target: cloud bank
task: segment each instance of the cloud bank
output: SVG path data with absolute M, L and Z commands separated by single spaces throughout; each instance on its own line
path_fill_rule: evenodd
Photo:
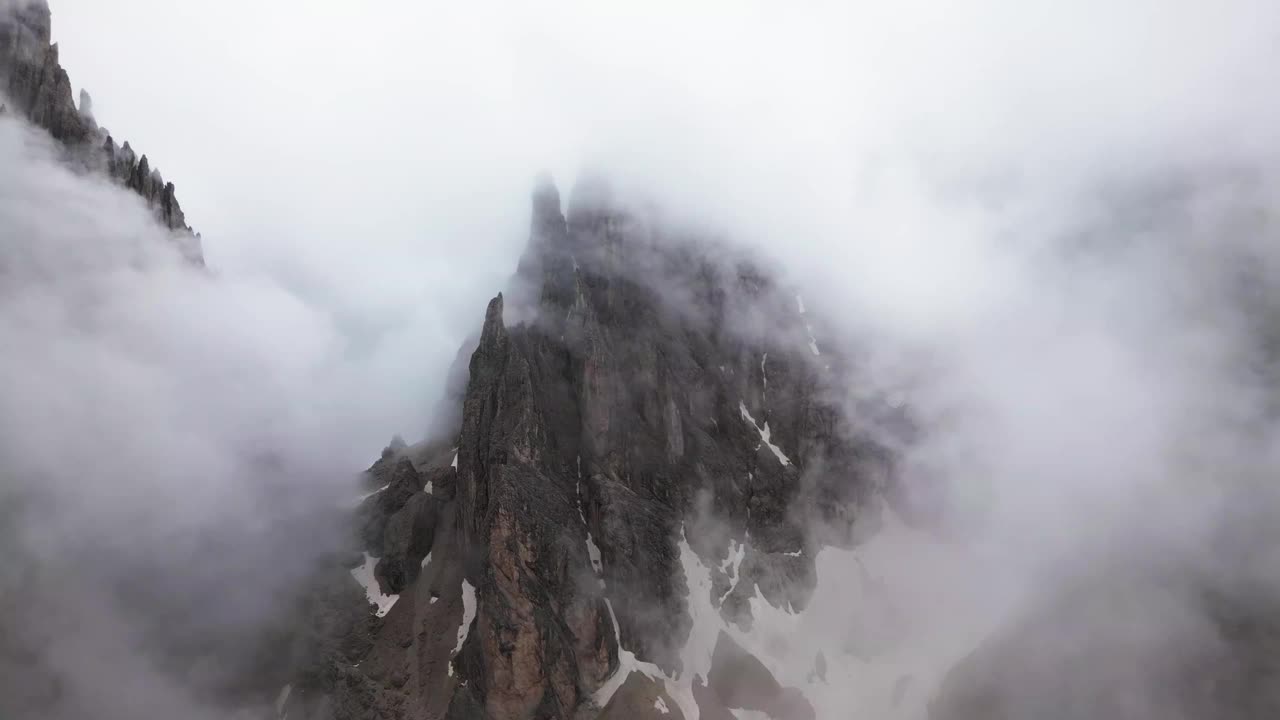
M 939 549 L 894 536 L 865 553 L 885 577 L 883 603 L 905 617 L 897 642 L 917 674 L 934 681 L 971 646 L 963 626 L 994 627 L 1107 557 L 1127 573 L 1167 564 L 1184 576 L 1230 567 L 1227 587 L 1269 591 L 1265 509 L 1273 506 L 1274 209 L 1280 108 L 1274 92 L 1280 12 L 1269 2 L 1137 2 L 817 3 L 784 11 L 765 3 L 466 4 L 106 3 L 55 1 L 55 30 L 74 81 L 94 90 L 99 120 L 152 149 L 204 237 L 212 276 L 184 267 L 130 195 L 61 168 L 38 138 L 8 119 L 0 122 L 0 440 L 8 495 L 51 504 L 56 521 L 19 529 L 47 579 L 6 581 L 4 598 L 61 597 L 85 618 L 112 618 L 98 651 L 133 637 L 127 611 L 89 614 L 91 593 L 60 587 L 91 553 L 199 569 L 198 548 L 172 542 L 210 528 L 251 529 L 264 524 L 264 494 L 330 503 L 391 432 L 421 429 L 459 341 L 478 324 L 481 303 L 513 271 L 527 221 L 527 192 L 537 171 L 550 167 L 564 186 L 584 167 L 601 168 L 690 223 L 730 235 L 774 258 L 825 321 L 820 342 L 846 346 L 865 368 L 854 394 L 899 393 L 925 432 L 904 458 L 903 482 L 942 509 L 960 538 Z M 868 623 L 868 617 L 820 595 L 804 622 L 835 636 Z M 1176 629 L 1202 620 L 1181 594 L 1151 627 Z M 834 556 L 823 561 L 829 587 L 855 593 L 858 573 Z M 265 612 L 259 596 L 234 605 L 228 623 Z M 262 566 L 210 568 L 204 579 L 240 569 L 257 589 Z M 1241 524 L 1253 554 L 1221 536 Z M 838 708 L 882 690 L 829 699 Z M 141 712 L 115 696 L 116 718 Z M 924 693 L 900 712 L 917 717 Z M 182 589 L 204 587 L 198 571 Z

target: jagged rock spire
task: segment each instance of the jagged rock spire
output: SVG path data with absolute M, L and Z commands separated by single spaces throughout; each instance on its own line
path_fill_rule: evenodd
M 614 194 L 612 183 L 605 174 L 594 171 L 588 171 L 583 173 L 574 186 L 570 197 L 569 208 L 569 215 L 571 221 L 598 213 L 605 213 L 615 209 Z
M 79 96 L 79 109 L 81 116 L 91 123 L 94 123 L 93 102 L 91 97 L 87 90 L 81 88 Z
M 511 316 L 515 322 L 522 322 L 543 315 L 550 317 L 557 313 L 541 313 L 540 307 L 548 303 L 565 307 L 572 297 L 575 250 L 561 206 L 560 194 L 549 174 L 543 173 L 536 179 L 531 199 L 530 235 L 527 247 L 520 260 L 511 293 Z
M 800 518 L 817 518 L 837 536 L 855 520 L 864 522 L 857 494 L 872 486 L 876 448 L 854 444 L 825 398 L 832 396 L 808 349 L 793 297 L 739 267 L 739 257 L 727 249 L 669 235 L 640 208 L 623 208 L 599 177 L 572 191 L 580 223 L 566 222 L 559 190 L 543 175 L 531 187 L 531 235 L 512 287 L 487 303 L 477 340 L 467 343 L 468 369 L 447 436 L 406 449 L 422 474 L 417 485 L 372 478 L 366 506 L 381 507 L 363 538 L 365 553 L 380 557 L 377 572 L 389 591 L 405 593 L 376 632 L 375 650 L 341 659 L 341 682 L 332 674 L 304 689 L 317 712 L 290 705 L 290 717 L 318 720 L 329 695 L 339 717 L 435 717 L 556 718 L 679 717 L 669 684 L 650 680 L 665 674 L 692 695 L 703 717 L 723 717 L 737 697 L 723 681 L 741 667 L 763 668 L 750 647 L 720 647 L 714 657 L 686 656 L 696 612 L 748 629 L 756 604 L 792 611 L 805 608 L 816 581 L 815 555 Z M 808 702 L 764 671 L 750 702 L 789 720 L 813 718 Z M 747 338 L 739 329 L 748 305 L 763 314 L 781 306 L 768 336 Z M 687 575 L 691 562 L 707 569 L 706 581 Z M 380 462 L 388 471 L 398 459 L 390 452 Z
M 553 222 L 558 216 L 563 222 L 560 194 L 550 173 L 543 172 L 536 177 L 533 195 L 533 208 L 532 219 L 535 226 L 547 222 Z
M 113 139 L 96 123 L 91 96 L 81 89 L 78 108 L 68 74 L 60 64 L 58 46 L 51 43 L 51 12 L 44 0 L 0 0 L 0 93 L 8 99 L 11 111 L 44 130 L 66 147 L 69 161 L 91 170 L 104 171 L 116 181 L 139 194 L 164 226 L 176 232 L 174 236 L 186 255 L 199 265 L 204 265 L 198 238 L 186 224 L 173 187 L 151 170 L 145 156 L 140 162 L 128 143 L 118 150 Z
M 501 292 L 496 297 L 492 299 L 487 307 L 481 337 L 481 345 L 489 345 L 498 342 L 505 336 L 505 328 L 503 321 L 504 298 Z
M 562 246 L 567 235 L 565 217 L 562 211 L 560 192 L 549 174 L 543 173 L 536 179 L 532 197 L 531 227 L 530 234 L 530 253 L 545 252 L 545 246 Z

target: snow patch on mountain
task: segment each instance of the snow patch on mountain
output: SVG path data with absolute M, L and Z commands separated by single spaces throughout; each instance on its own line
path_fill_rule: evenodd
M 762 428 L 754 419 L 746 407 L 744 402 L 740 401 L 740 412 L 743 419 L 750 423 L 757 431 L 760 435 L 762 443 L 768 446 L 773 453 L 784 466 L 792 465 L 790 459 L 784 454 L 780 448 L 771 442 L 771 432 L 767 421 Z
M 375 575 L 375 568 L 379 559 L 365 552 L 363 564 L 349 571 L 353 577 L 364 589 L 369 602 L 377 607 L 376 614 L 379 618 L 385 616 L 399 599 L 399 595 L 387 595 L 383 593 Z
M 594 541 L 590 532 L 588 532 L 586 539 L 587 546 L 591 564 L 594 571 L 598 576 L 602 574 L 602 567 L 601 552 Z M 603 587 L 604 583 L 602 579 L 601 586 Z
M 390 483 L 389 483 L 381 487 L 360 496 L 356 499 L 355 504 L 357 506 L 365 500 L 386 490 L 390 487 Z
M 762 378 L 762 402 L 767 404 L 768 381 L 767 368 L 768 352 L 763 353 L 760 365 Z
M 456 656 L 460 651 L 469 633 L 470 628 L 475 618 L 477 606 L 475 588 L 465 578 L 462 582 L 462 597 L 464 609 L 464 615 L 457 633 L 457 641 L 451 656 Z M 448 671 L 450 676 L 454 675 L 452 662 Z
M 290 697 L 292 689 L 292 684 L 286 684 L 281 689 L 277 696 L 275 703 L 276 715 L 279 720 L 285 720 L 288 714 L 287 709 L 288 701 Z
M 812 326 L 807 317 L 806 308 L 802 296 L 797 294 L 795 298 L 799 315 L 804 319 L 804 324 L 809 337 L 809 348 L 814 356 L 820 356 L 821 354 L 814 336 Z
M 625 649 L 621 642 L 619 625 L 611 602 L 606 597 L 605 602 L 609 611 L 617 642 L 619 665 L 615 672 L 593 695 L 593 700 L 601 707 L 605 707 L 630 674 L 637 671 L 656 681 L 667 682 L 668 678 L 659 667 L 653 664 L 639 660 L 634 653 Z
M 462 583 L 462 596 L 464 608 L 464 616 L 457 635 L 457 641 L 453 652 L 454 656 L 460 651 L 467 637 L 476 613 L 477 606 L 475 588 L 465 578 Z
M 883 509 L 881 532 L 854 550 L 825 547 L 816 555 L 817 587 L 804 612 L 771 606 L 757 588 L 749 601 L 752 619 L 750 632 L 724 620 L 712 603 L 712 569 L 705 564 L 682 535 L 678 550 L 689 590 L 687 601 L 693 627 L 680 656 L 683 669 L 667 688 L 686 718 L 699 718 L 692 694 L 694 677 L 708 678 L 717 638 L 722 631 L 761 661 L 784 687 L 799 688 L 813 705 L 818 718 L 860 716 L 899 720 L 916 720 L 927 716 L 927 702 L 950 667 L 981 642 L 991 621 L 1009 609 L 990 607 L 990 587 L 980 594 L 957 591 L 973 585 L 964 581 L 964 573 L 976 563 L 996 563 L 996 557 L 981 548 L 947 543 L 905 525 L 889 508 Z M 736 574 L 746 543 L 733 543 L 720 571 Z M 975 617 L 973 625 L 948 621 L 958 611 Z M 814 671 L 821 654 L 825 681 Z M 734 710 L 736 717 L 756 718 L 765 716 Z
M 598 577 L 602 576 L 603 569 L 600 549 L 595 542 L 589 528 L 586 533 L 586 542 L 590 560 L 593 570 Z M 579 455 L 578 460 L 578 468 L 579 478 L 576 483 L 577 507 L 583 525 L 589 527 L 585 515 L 581 490 L 581 459 Z M 601 577 L 599 581 L 601 589 L 605 587 L 605 581 Z
M 735 589 L 740 579 L 740 567 L 745 556 L 746 546 L 749 539 L 745 539 L 740 544 L 731 538 L 728 556 L 720 568 L 731 580 L 730 586 L 726 592 L 720 596 L 719 602 L 723 603 L 724 599 Z

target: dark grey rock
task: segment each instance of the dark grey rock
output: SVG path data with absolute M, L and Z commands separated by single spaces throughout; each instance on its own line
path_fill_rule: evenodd
M 431 550 L 443 500 L 419 491 L 390 517 L 386 524 L 381 546 L 383 554 L 376 568 L 377 577 L 390 594 L 395 594 L 400 592 L 417 577 L 421 562 Z
M 795 301 L 754 264 L 723 247 L 663 228 L 643 209 L 620 206 L 605 183 L 590 179 L 577 189 L 567 218 L 554 185 L 542 180 L 534 193 L 529 245 L 510 288 L 490 302 L 464 368 L 455 362 L 447 395 L 460 407 L 416 446 L 393 443 L 366 473 L 366 492 L 383 488 L 357 511 L 358 534 L 364 550 L 382 558 L 377 572 L 385 589 L 403 593 L 376 633 L 375 644 L 360 672 L 377 690 L 366 700 L 399 717 L 590 718 L 589 696 L 618 668 L 618 641 L 637 656 L 674 672 L 691 626 L 679 546 L 683 537 L 713 570 L 716 602 L 736 582 L 721 611 L 745 627 L 751 622 L 748 600 L 756 591 L 779 608 L 803 609 L 813 589 L 817 544 L 832 538 L 846 544 L 867 518 L 849 510 L 883 484 L 889 453 L 856 437 L 825 398 L 842 382 L 839 360 L 815 364 Z M 796 690 L 780 687 L 764 669 L 757 703 L 782 720 L 812 718 L 812 710 Z M 477 612 L 455 656 L 452 636 L 425 642 L 423 617 L 445 625 L 425 632 L 450 634 L 462 618 L 456 606 L 463 580 L 476 590 Z M 726 674 L 722 657 L 710 686 L 698 690 L 704 717 L 728 714 Z M 731 540 L 747 545 L 737 579 L 719 571 Z M 337 709 L 363 699 L 328 688 Z M 588 532 L 600 551 L 599 576 L 586 549 Z M 814 522 L 828 529 L 816 539 L 806 526 Z M 776 453 L 761 437 L 767 422 Z M 618 619 L 616 639 L 606 597 Z
M 69 163 L 94 172 L 103 172 L 142 197 L 163 226 L 174 232 L 175 241 L 190 261 L 203 266 L 199 238 L 187 225 L 172 183 L 165 183 L 157 174 L 153 174 L 145 157 L 139 162 L 127 143 L 124 148 L 117 148 L 110 136 L 99 127 L 93 115 L 92 101 L 87 92 L 80 92 L 80 107 L 76 106 L 71 83 L 67 73 L 60 64 L 58 46 L 51 43 L 52 19 L 48 5 L 42 1 L 20 3 L 11 11 L 0 14 L 0 91 L 13 106 L 12 110 L 35 126 L 49 133 L 64 149 Z

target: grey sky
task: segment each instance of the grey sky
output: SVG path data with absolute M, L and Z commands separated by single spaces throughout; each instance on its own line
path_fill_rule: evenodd
M 633 173 L 650 192 L 695 205 L 699 214 L 751 230 L 768 244 L 799 248 L 795 264 L 846 244 L 858 201 L 943 177 L 1016 177 L 1050 189 L 1157 162 L 1188 162 L 1276 148 L 1276 97 L 1260 89 L 1274 81 L 1277 10 L 1264 0 L 1102 3 L 1010 2 L 813 3 L 781 12 L 768 3 L 516 3 L 227 1 L 205 2 L 54 0 L 55 30 L 74 84 L 91 89 L 102 122 L 147 151 L 178 188 L 192 222 L 205 233 L 211 262 L 217 267 L 267 269 L 349 317 L 382 317 L 434 327 L 436 317 L 470 309 L 503 278 L 522 239 L 529 176 L 542 167 L 565 180 L 586 161 Z M 874 254 L 896 281 L 901 260 Z

